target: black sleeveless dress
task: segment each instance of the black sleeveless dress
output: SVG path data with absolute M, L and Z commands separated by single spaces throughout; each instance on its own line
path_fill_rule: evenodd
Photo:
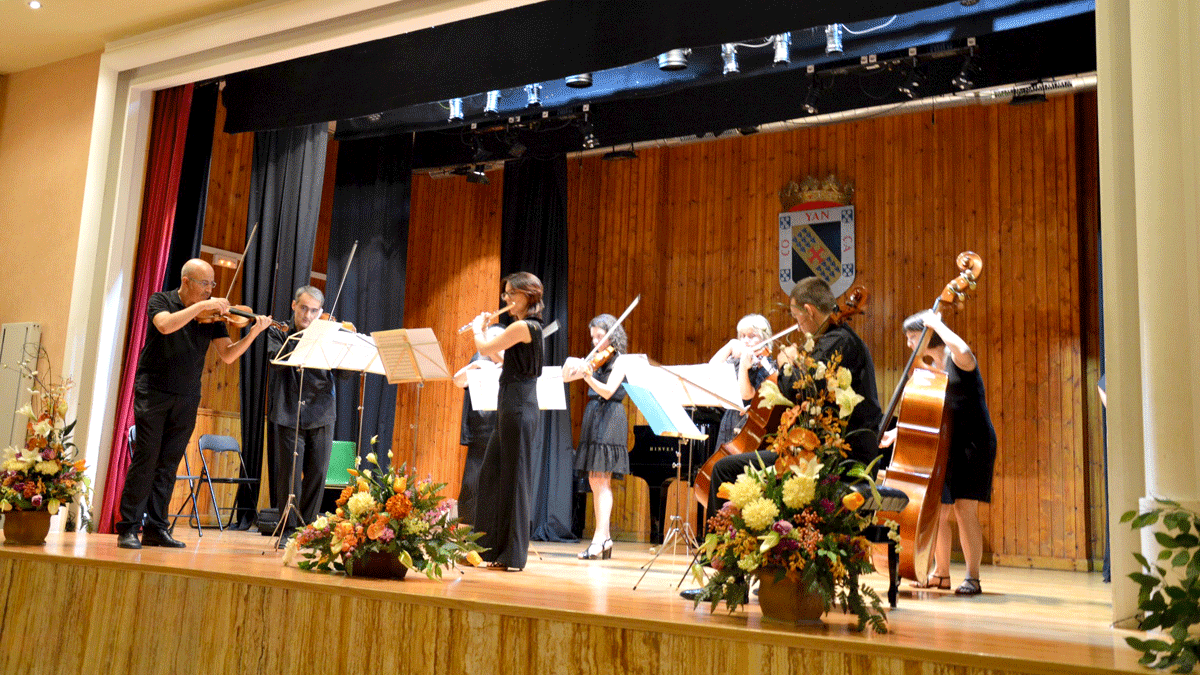
M 946 410 L 950 413 L 953 424 L 950 436 L 947 469 L 941 502 L 949 505 L 958 499 L 970 499 L 990 503 L 997 439 L 987 406 L 983 383 L 978 365 L 972 371 L 962 371 L 951 360 L 947 369 Z
M 499 563 L 511 568 L 523 568 L 526 564 L 530 533 L 532 505 L 534 459 L 540 447 L 539 428 L 540 413 L 536 396 L 536 380 L 542 369 L 542 326 L 540 320 L 529 318 L 524 320 L 529 330 L 531 342 L 517 344 L 505 350 L 499 386 L 496 426 L 485 451 L 480 471 L 474 528 L 484 534 L 477 542 L 487 549 L 481 555 L 485 561 Z
M 628 445 L 628 421 L 623 403 L 627 393 L 621 385 L 607 401 L 589 386 L 587 392 L 587 401 L 582 418 L 580 440 L 574 456 L 574 467 L 577 472 L 598 472 L 611 473 L 614 478 L 621 478 L 629 472 Z M 616 357 L 612 357 L 594 373 L 595 379 L 606 383 L 611 374 Z

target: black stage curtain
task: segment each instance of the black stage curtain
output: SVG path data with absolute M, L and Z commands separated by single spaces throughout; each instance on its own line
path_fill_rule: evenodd
M 162 290 L 166 291 L 179 288 L 181 283 L 180 272 L 185 262 L 199 256 L 203 234 L 218 92 L 217 82 L 194 87 L 188 123 L 178 197 L 168 260 Z M 215 289 L 219 294 L 224 289 Z
M 335 311 L 336 319 L 352 322 L 360 333 L 398 328 L 403 325 L 411 179 L 412 135 L 405 134 L 339 143 L 328 261 L 327 310 L 345 279 Z M 378 375 L 368 375 L 365 380 L 361 432 L 358 427 L 359 376 L 340 379 L 338 389 L 338 413 L 334 438 L 356 440 L 359 455 L 364 457 L 371 450 L 369 440 L 376 435 L 380 443 L 375 449 L 384 468 L 393 432 L 397 388 Z M 352 262 L 349 257 L 355 241 L 359 244 Z
M 284 322 L 290 320 L 292 292 L 299 286 L 309 284 L 324 175 L 328 137 L 327 124 L 317 124 L 304 127 L 257 133 L 255 137 L 247 227 L 247 238 L 257 222 L 258 226 L 243 263 L 243 302 L 261 313 L 267 313 Z M 260 477 L 264 442 L 264 428 L 268 354 L 265 339 L 261 335 L 246 352 L 241 362 L 242 449 L 249 475 Z M 239 488 L 237 503 L 241 514 L 240 526 L 248 527 L 253 520 L 258 500 L 258 488 Z M 268 452 L 269 474 L 274 479 L 274 463 Z
M 658 0 L 654 2 L 613 2 L 609 0 L 548 0 L 538 3 L 286 61 L 229 75 L 224 94 L 228 112 L 225 130 L 231 133 L 356 117 L 415 104 L 461 97 L 631 64 L 672 49 L 720 44 L 833 23 L 872 19 L 943 4 L 946 0 L 862 0 L 853 3 L 840 0 L 759 0 L 753 4 L 719 0 Z
M 545 341 L 544 348 L 544 365 L 562 364 L 567 357 L 568 293 L 567 177 L 565 156 L 550 160 L 526 159 L 511 161 L 505 165 L 501 249 L 501 276 L 520 271 L 529 271 L 541 279 L 545 288 L 543 317 L 546 324 L 557 320 L 561 329 Z M 531 538 L 540 541 L 575 541 L 571 526 L 573 459 L 570 405 L 566 411 L 544 411 L 540 460 L 535 463 L 534 483 L 537 487 L 532 516 Z

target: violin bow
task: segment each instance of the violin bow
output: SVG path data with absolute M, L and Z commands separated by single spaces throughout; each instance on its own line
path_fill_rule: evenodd
M 257 221 L 247 238 L 246 246 L 242 254 L 238 260 L 238 265 L 235 269 L 235 272 L 226 293 L 224 297 L 227 301 L 229 295 L 232 291 L 241 268 L 257 230 L 258 225 Z
M 585 362 L 590 361 L 591 357 L 598 351 L 598 346 L 606 341 L 629 314 L 640 302 L 640 294 L 638 294 L 628 306 L 608 331 L 607 331 L 602 339 L 596 342 L 592 349 L 582 360 Z
M 355 240 L 346 265 L 346 269 L 341 280 L 335 299 L 329 313 L 331 321 L 335 315 L 334 310 L 336 307 L 346 280 L 348 278 L 350 269 L 358 246 L 358 240 Z

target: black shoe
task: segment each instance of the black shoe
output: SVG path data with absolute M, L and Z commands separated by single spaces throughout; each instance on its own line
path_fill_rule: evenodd
M 118 548 L 129 549 L 141 549 L 142 545 L 138 537 L 136 530 L 132 529 L 118 534 L 117 544 Z
M 700 598 L 703 591 L 703 589 L 688 589 L 680 592 L 680 596 L 685 599 L 693 602 Z
M 142 537 L 142 545 L 147 546 L 156 546 L 172 548 L 185 548 L 186 544 L 173 538 L 170 533 L 165 530 L 154 528 L 146 528 Z

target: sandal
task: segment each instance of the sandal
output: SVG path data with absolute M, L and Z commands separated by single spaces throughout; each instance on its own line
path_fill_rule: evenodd
M 496 562 L 490 562 L 486 564 L 485 568 L 500 571 L 508 571 L 508 566 L 502 563 Z
M 977 595 L 982 593 L 982 590 L 979 579 L 967 577 L 963 582 L 954 592 L 958 595 Z
M 914 588 L 923 589 L 930 589 L 949 590 L 951 585 L 949 576 L 942 576 L 934 574 L 929 574 L 925 582 L 915 582 L 910 585 Z

